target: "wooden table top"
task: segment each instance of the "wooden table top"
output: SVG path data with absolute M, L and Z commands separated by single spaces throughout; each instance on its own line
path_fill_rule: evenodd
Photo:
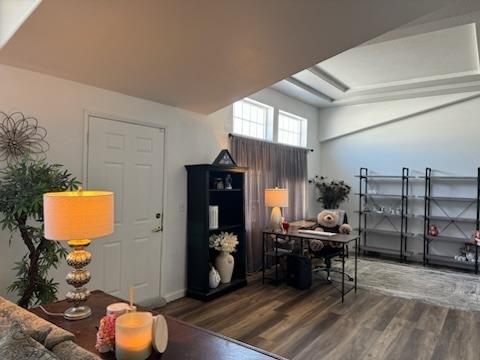
M 288 232 L 280 231 L 273 231 L 269 229 L 263 231 L 264 234 L 268 234 L 280 236 L 285 236 L 289 237 L 300 238 L 308 240 L 322 240 L 329 241 L 346 244 L 354 241 L 360 237 L 356 234 L 335 234 L 331 236 L 325 235 L 316 234 L 300 232 L 298 228 L 290 228 Z
M 226 360 L 261 360 L 284 359 L 280 357 L 243 343 L 197 327 L 165 315 L 168 325 L 169 339 L 167 348 L 164 354 L 153 353 L 150 359 L 158 359 L 167 360 L 171 359 Z M 86 303 L 92 308 L 92 315 L 86 319 L 74 321 L 65 320 L 62 316 L 48 316 L 38 307 L 30 309 L 32 313 L 72 333 L 76 336 L 75 342 L 80 346 L 99 356 L 103 359 L 115 359 L 114 353 L 99 354 L 95 348 L 97 327 L 108 305 L 122 300 L 98 290 L 94 290 Z M 55 313 L 62 313 L 69 305 L 65 300 L 43 306 L 47 311 Z M 156 312 L 152 311 L 155 315 L 162 312 Z

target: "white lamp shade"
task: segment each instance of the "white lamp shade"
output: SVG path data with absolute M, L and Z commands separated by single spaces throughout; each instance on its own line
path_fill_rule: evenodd
M 288 201 L 289 203 L 288 195 L 288 191 L 289 190 L 285 189 L 273 188 L 275 189 L 265 189 L 265 206 L 268 207 L 288 207 Z
M 114 197 L 112 192 L 94 191 L 74 191 L 70 192 L 61 192 L 45 193 L 43 198 L 44 202 L 44 226 L 45 238 L 52 240 L 73 240 L 90 239 L 105 236 L 113 233 L 114 223 Z

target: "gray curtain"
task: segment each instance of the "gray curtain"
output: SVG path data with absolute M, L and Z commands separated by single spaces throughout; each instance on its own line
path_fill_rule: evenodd
M 306 208 L 307 160 L 308 150 L 284 145 L 249 139 L 237 136 L 231 136 L 230 141 L 231 152 L 238 166 L 247 166 L 249 170 L 246 175 L 245 194 L 245 203 L 247 243 L 247 257 L 248 271 L 252 272 L 260 269 L 262 265 L 262 231 L 269 226 L 271 209 L 264 207 L 264 189 L 276 187 L 288 189 L 289 197 L 289 207 L 282 209 L 282 214 L 287 221 L 299 220 L 305 218 Z

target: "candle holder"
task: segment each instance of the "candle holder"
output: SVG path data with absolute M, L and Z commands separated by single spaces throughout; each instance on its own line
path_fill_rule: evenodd
M 145 360 L 151 355 L 152 349 L 152 331 L 153 317 L 151 313 L 147 312 L 130 312 L 132 313 L 127 313 L 117 318 L 115 328 L 115 349 L 116 359 L 121 360 Z

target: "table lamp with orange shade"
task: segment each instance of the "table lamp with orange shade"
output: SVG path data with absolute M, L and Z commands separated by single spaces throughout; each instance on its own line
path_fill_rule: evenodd
M 288 207 L 289 198 L 288 197 L 288 190 L 276 187 L 272 189 L 265 189 L 265 207 L 272 207 L 271 220 L 271 225 L 274 231 L 282 231 L 282 225 L 281 227 L 282 218 L 281 207 Z
M 66 276 L 66 282 L 75 288 L 66 294 L 66 299 L 74 304 L 64 312 L 64 317 L 69 320 L 79 320 L 91 316 L 91 309 L 84 304 L 90 294 L 85 286 L 90 280 L 90 273 L 85 267 L 91 262 L 91 253 L 84 249 L 91 243 L 91 239 L 106 236 L 113 233 L 114 223 L 114 197 L 112 192 L 100 191 L 83 191 L 80 187 L 79 191 L 44 193 L 44 216 L 45 238 L 50 240 L 67 241 L 69 246 L 73 249 L 67 256 L 67 264 L 75 269 Z

